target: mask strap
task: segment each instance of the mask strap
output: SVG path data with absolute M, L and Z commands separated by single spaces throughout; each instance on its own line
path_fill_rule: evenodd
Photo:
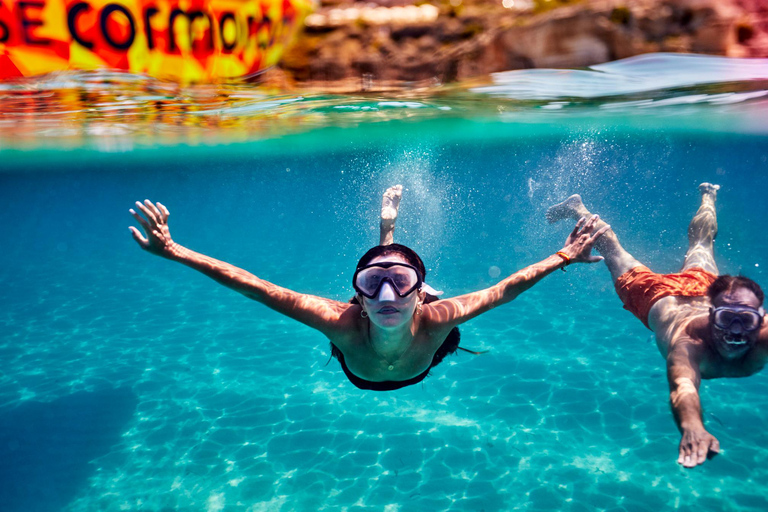
M 439 296 L 445 293 L 443 292 L 445 291 L 440 291 L 436 290 L 426 283 L 422 283 L 421 290 L 431 295 L 435 296 Z

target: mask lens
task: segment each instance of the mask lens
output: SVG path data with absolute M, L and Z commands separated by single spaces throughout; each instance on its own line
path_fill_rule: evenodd
M 380 284 L 383 277 L 383 269 L 375 268 L 369 268 L 361 271 L 357 274 L 356 285 L 361 291 L 367 294 L 373 294 Z
M 370 298 L 372 298 L 376 296 L 380 287 L 384 280 L 388 280 L 392 285 L 396 292 L 402 297 L 410 293 L 418 284 L 418 275 L 414 269 L 403 265 L 394 265 L 386 267 L 374 266 L 368 267 L 358 271 L 354 285 L 359 291 Z
M 752 312 L 743 312 L 740 316 L 741 320 L 745 330 L 751 331 L 757 329 L 760 323 L 760 317 L 758 313 Z
M 743 330 L 748 331 L 754 331 L 760 326 L 761 320 L 761 316 L 757 311 L 749 310 L 738 310 L 722 308 L 715 309 L 714 321 L 715 325 L 720 328 L 726 330 L 730 329 L 734 322 L 739 322 Z
M 731 325 L 734 320 L 736 316 L 735 312 L 727 310 L 721 310 L 716 310 L 714 319 L 717 326 L 721 328 L 726 329 Z
M 405 267 L 395 266 L 388 269 L 388 274 L 398 292 L 404 294 L 412 289 L 417 283 L 418 279 L 415 270 Z

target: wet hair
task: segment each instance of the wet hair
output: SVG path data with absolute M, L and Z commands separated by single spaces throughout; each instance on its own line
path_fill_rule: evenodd
M 707 297 L 712 301 L 721 294 L 725 292 L 730 292 L 739 288 L 744 288 L 753 292 L 762 307 L 764 299 L 764 293 L 760 286 L 755 281 L 743 276 L 719 275 L 709 287 L 707 291 Z
M 393 243 L 394 244 L 376 246 L 367 251 L 360 259 L 356 268 L 359 269 L 365 267 L 374 259 L 381 256 L 394 255 L 398 255 L 405 259 L 407 263 L 415 267 L 421 274 L 422 280 L 426 278 L 426 270 L 423 262 L 416 252 L 404 245 Z

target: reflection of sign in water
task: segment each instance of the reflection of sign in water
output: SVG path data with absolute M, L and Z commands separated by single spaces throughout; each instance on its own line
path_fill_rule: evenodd
M 275 64 L 296 27 L 311 9 L 310 0 L 0 0 L 0 79 L 40 74 L 58 70 L 110 68 L 187 81 L 211 80 L 248 75 Z

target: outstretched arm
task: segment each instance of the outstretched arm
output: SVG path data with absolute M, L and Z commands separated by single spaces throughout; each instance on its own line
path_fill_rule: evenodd
M 144 217 L 132 209 L 130 211 L 144 231 L 145 237 L 134 225 L 129 228 L 134 238 L 143 249 L 151 253 L 186 265 L 210 277 L 219 283 L 263 304 L 278 312 L 319 330 L 329 336 L 341 328 L 345 320 L 354 317 L 348 313 L 351 305 L 323 298 L 299 293 L 277 286 L 235 266 L 188 249 L 174 242 L 171 237 L 168 226 L 169 211 L 164 205 L 147 200 L 143 203 L 135 202 Z
M 706 431 L 703 424 L 698 390 L 701 382 L 698 359 L 695 354 L 697 347 L 683 341 L 678 341 L 669 353 L 667 359 L 667 372 L 670 390 L 670 403 L 682 437 L 679 447 L 679 456 L 677 462 L 685 467 L 694 467 L 705 462 L 709 453 L 716 455 L 719 451 L 719 443 L 717 439 Z
M 566 241 L 565 246 L 557 253 L 539 262 L 529 266 L 513 274 L 492 287 L 461 296 L 429 303 L 430 319 L 445 328 L 451 328 L 493 308 L 511 301 L 555 270 L 562 268 L 571 263 L 582 262 L 590 263 L 601 261 L 603 257 L 590 255 L 596 240 L 609 229 L 607 225 L 598 230 L 594 229 L 600 217 L 594 214 L 589 220 L 581 218 Z

